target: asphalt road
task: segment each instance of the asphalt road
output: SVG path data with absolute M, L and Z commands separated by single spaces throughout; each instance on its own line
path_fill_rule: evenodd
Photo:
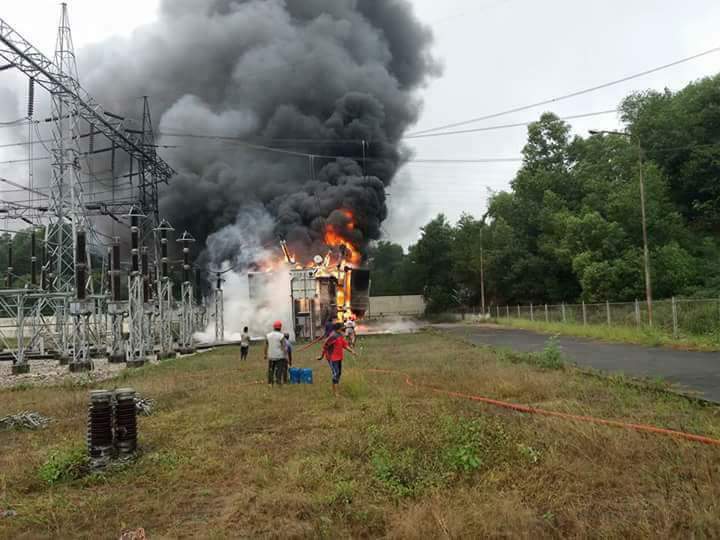
M 673 384 L 678 390 L 698 396 L 710 401 L 720 403 L 720 353 L 710 353 L 683 351 L 661 348 L 649 348 L 635 345 L 613 344 L 568 337 L 559 337 L 559 344 L 565 356 L 581 367 L 588 367 L 607 372 L 620 373 L 635 377 L 660 378 Z M 436 326 L 443 330 L 475 344 L 507 348 L 520 352 L 541 352 L 549 336 L 519 329 L 508 329 L 486 325 L 478 326 L 446 324 Z

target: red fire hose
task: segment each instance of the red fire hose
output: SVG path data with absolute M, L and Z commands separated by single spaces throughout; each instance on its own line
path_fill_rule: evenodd
M 695 442 L 716 446 L 720 446 L 720 440 L 698 435 L 642 424 L 627 423 L 619 421 L 609 420 L 588 416 L 570 414 L 546 410 L 524 405 L 516 404 L 480 396 L 461 393 L 423 385 L 414 382 L 407 373 L 393 370 L 373 369 L 367 369 L 368 372 L 384 374 L 404 376 L 407 385 L 413 387 L 430 391 L 434 393 L 462 399 L 466 399 L 526 414 L 535 414 L 550 417 L 554 417 L 573 421 L 590 423 L 632 430 L 641 432 L 664 435 Z

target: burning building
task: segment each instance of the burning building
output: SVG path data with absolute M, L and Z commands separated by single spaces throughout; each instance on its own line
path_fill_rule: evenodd
M 316 255 L 310 260 L 300 260 L 292 254 L 286 241 L 280 242 L 284 260 L 269 264 L 267 272 L 253 272 L 248 275 L 250 298 L 260 298 L 263 290 L 271 282 L 274 273 L 288 271 L 290 275 L 289 301 L 291 302 L 293 324 L 296 337 L 300 338 L 313 339 L 322 334 L 326 320 L 344 321 L 352 318 L 362 318 L 368 310 L 370 287 L 370 272 L 361 265 L 362 258 L 354 245 L 338 233 L 335 226 L 328 224 L 325 239 L 327 251 L 325 255 Z M 350 211 L 344 210 L 350 228 L 353 228 L 353 217 Z

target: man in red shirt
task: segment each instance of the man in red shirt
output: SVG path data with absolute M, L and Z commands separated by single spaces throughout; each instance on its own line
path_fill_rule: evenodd
M 341 323 L 337 323 L 334 328 L 334 331 L 326 341 L 323 347 L 323 353 L 320 359 L 326 358 L 331 369 L 333 394 L 336 396 L 338 395 L 338 387 L 342 372 L 342 362 L 344 358 L 344 350 L 348 351 L 356 357 L 356 353 L 346 340 L 343 331 L 345 326 Z

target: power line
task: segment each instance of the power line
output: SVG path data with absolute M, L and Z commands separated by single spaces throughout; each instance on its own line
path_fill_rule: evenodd
M 607 88 L 679 65 L 715 53 L 720 52 L 720 47 L 716 47 L 697 54 L 669 63 L 602 84 L 556 97 L 499 112 L 462 121 L 417 131 L 408 135 L 410 137 L 438 131 L 458 127 L 519 112 L 555 103 L 590 93 Z
M 527 127 L 538 121 L 531 121 L 529 122 L 524 122 L 484 127 L 482 128 L 475 128 L 463 130 L 421 134 L 417 135 L 409 135 L 403 138 L 409 140 L 425 138 L 448 136 L 498 130 L 523 127 Z M 565 121 L 617 113 L 618 109 L 607 110 L 568 116 L 557 118 L 561 121 Z

